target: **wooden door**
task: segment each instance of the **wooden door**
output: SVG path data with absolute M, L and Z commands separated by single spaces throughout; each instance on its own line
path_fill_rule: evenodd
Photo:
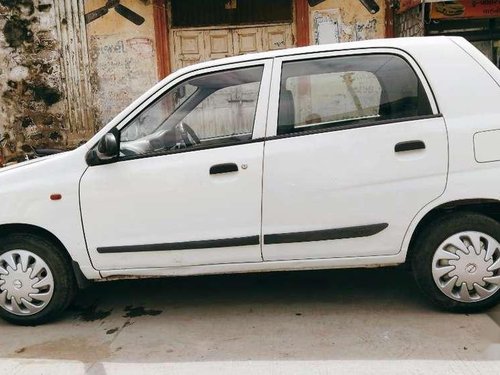
M 204 61 L 248 53 L 252 53 L 294 47 L 293 24 L 277 24 L 270 26 L 259 26 L 218 28 L 174 29 L 171 33 L 174 48 L 171 49 L 171 59 L 173 70 Z

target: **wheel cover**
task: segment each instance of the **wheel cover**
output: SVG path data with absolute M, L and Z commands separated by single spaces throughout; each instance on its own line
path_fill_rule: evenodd
M 12 250 L 0 255 L 0 307 L 12 314 L 19 316 L 28 316 L 33 315 L 43 310 L 49 303 L 53 295 L 54 289 L 54 281 L 52 273 L 46 262 L 34 253 L 24 250 Z
M 442 293 L 456 301 L 467 303 L 472 303 L 482 301 L 494 295 L 500 287 L 500 243 L 492 237 L 484 233 L 473 231 L 466 231 L 452 235 L 439 246 L 434 255 L 432 263 L 432 273 L 435 283 Z

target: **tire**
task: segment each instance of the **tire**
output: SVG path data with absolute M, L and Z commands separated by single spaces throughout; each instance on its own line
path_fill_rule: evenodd
M 13 324 L 30 326 L 37 325 L 51 321 L 58 317 L 67 307 L 73 299 L 77 289 L 74 273 L 68 259 L 58 246 L 43 237 L 30 234 L 11 234 L 0 240 L 0 317 Z M 11 267 L 14 262 L 16 267 Z
M 500 224 L 491 218 L 479 214 L 466 212 L 452 214 L 439 218 L 428 225 L 418 237 L 412 250 L 411 263 L 413 273 L 417 283 L 426 296 L 436 305 L 442 309 L 453 312 L 470 313 L 483 311 L 497 304 L 500 298 Z M 463 244 L 468 254 L 462 250 L 458 250 Z M 487 250 L 495 248 L 493 252 Z M 455 255 L 450 257 L 449 252 Z

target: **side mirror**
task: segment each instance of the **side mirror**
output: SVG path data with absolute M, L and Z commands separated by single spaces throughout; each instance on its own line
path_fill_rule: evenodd
M 87 153 L 86 160 L 89 166 L 110 163 L 117 159 L 119 155 L 119 139 L 116 132 L 111 131 L 104 136 L 99 142 L 96 147 L 91 150 Z
M 119 143 L 116 134 L 109 132 L 100 140 L 97 146 L 96 152 L 98 158 L 102 161 L 108 161 L 113 159 L 117 157 L 119 152 Z

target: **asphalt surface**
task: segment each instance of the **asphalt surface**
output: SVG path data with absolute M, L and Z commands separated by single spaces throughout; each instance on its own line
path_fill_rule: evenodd
M 0 320 L 0 374 L 87 374 L 91 375 L 159 373 L 180 374 L 248 374 L 253 373 L 292 374 L 362 373 L 373 374 L 415 374 L 438 373 L 463 374 L 500 373 L 500 305 L 486 313 L 468 315 L 444 313 L 429 305 L 417 288 L 410 273 L 400 268 L 343 270 L 193 277 L 152 280 L 133 280 L 98 283 L 83 291 L 65 315 L 56 323 L 35 327 L 15 327 Z

